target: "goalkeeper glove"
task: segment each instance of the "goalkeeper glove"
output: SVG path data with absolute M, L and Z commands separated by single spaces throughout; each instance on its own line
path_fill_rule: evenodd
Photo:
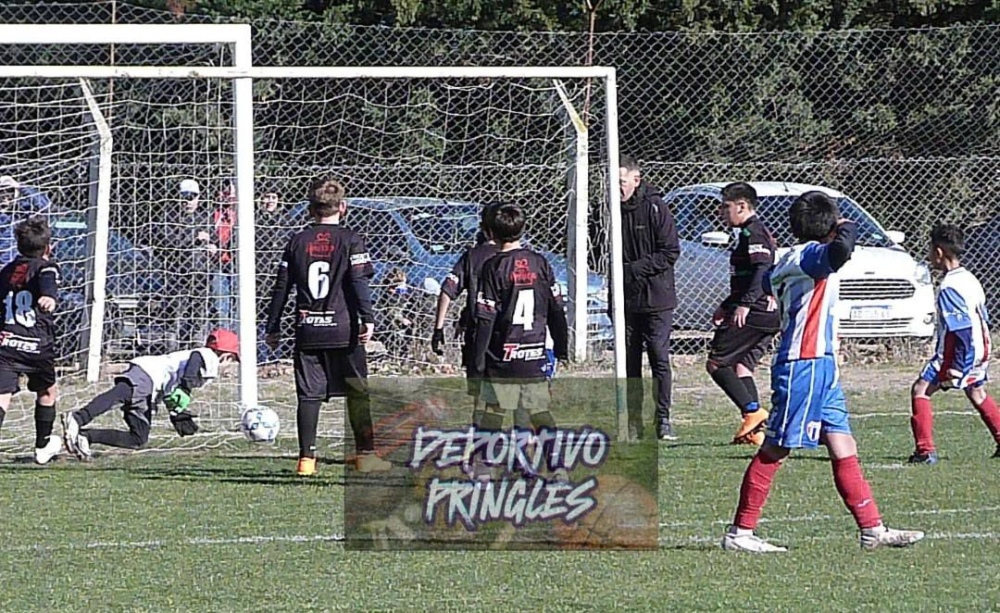
M 196 434 L 200 428 L 194 418 L 198 416 L 186 411 L 176 411 L 172 410 L 170 413 L 170 420 L 178 435 L 182 437 Z
M 171 412 L 183 412 L 189 405 L 191 401 L 191 397 L 189 393 L 182 388 L 177 388 L 170 394 L 164 398 L 164 402 L 167 408 L 171 410 Z
M 444 355 L 444 350 L 443 346 L 445 341 L 443 329 L 438 328 L 433 331 L 431 342 L 432 351 L 438 355 Z

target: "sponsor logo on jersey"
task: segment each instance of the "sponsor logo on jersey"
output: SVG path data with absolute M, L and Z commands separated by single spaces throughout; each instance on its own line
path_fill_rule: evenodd
M 503 346 L 504 351 L 502 360 L 506 362 L 517 360 L 526 361 L 533 361 L 545 359 L 545 349 L 544 344 L 537 344 L 523 345 L 516 343 L 508 343 Z
M 748 251 L 749 255 L 758 254 L 770 254 L 770 250 L 766 246 L 762 244 L 752 244 L 748 246 Z
M 459 280 L 457 276 L 453 273 L 448 273 L 445 278 L 445 285 L 450 285 L 454 287 L 457 287 Z
M 14 335 L 10 333 L 0 333 L 0 347 L 7 347 L 22 352 L 36 354 L 40 353 L 40 339 L 30 338 Z
M 490 311 L 496 311 L 496 303 L 494 300 L 486 299 L 482 292 L 478 292 L 477 297 L 477 305 L 485 310 Z
M 371 261 L 369 254 L 366 252 L 362 253 L 354 254 L 350 256 L 350 264 L 353 266 L 361 266 L 370 263 Z
M 19 289 L 25 285 L 28 275 L 29 263 L 22 263 L 17 265 L 16 265 L 11 274 L 9 283 L 12 288 Z
M 538 275 L 531 270 L 529 261 L 526 259 L 517 259 L 514 263 L 514 269 L 511 275 L 511 280 L 515 286 L 533 286 Z
M 327 231 L 317 232 L 314 239 L 307 243 L 306 250 L 310 257 L 318 259 L 329 259 L 335 250 L 335 246 L 332 242 L 332 237 L 330 232 Z
M 337 324 L 335 320 L 336 312 L 319 312 L 299 311 L 299 326 L 326 327 L 336 327 Z

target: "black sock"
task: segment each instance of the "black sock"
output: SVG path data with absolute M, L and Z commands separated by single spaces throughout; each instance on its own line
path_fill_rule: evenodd
M 487 405 L 487 406 L 481 417 L 478 430 L 490 433 L 500 432 L 503 427 L 503 423 L 505 415 L 505 411 L 497 407 Z
M 36 434 L 35 448 L 41 448 L 47 444 L 52 431 L 56 416 L 56 411 L 55 406 L 45 406 L 36 403 L 34 411 L 34 415 Z
M 711 373 L 711 377 L 741 411 L 745 411 L 753 400 L 742 380 L 736 375 L 735 370 L 731 367 L 719 367 Z
M 760 405 L 759 394 L 753 375 L 745 377 L 740 377 L 751 399 L 751 401 L 758 409 Z
M 355 446 L 358 453 L 372 452 L 375 450 L 373 429 L 370 404 L 370 395 L 366 392 L 350 391 L 346 400 L 346 409 L 355 441 Z
M 515 409 L 514 414 L 514 424 L 515 428 L 523 430 L 532 429 L 533 426 L 534 416 L 524 409 Z
M 0 427 L 2 427 L 6 414 L 6 410 L 1 408 L 0 409 Z
M 316 458 L 316 442 L 321 401 L 310 399 L 303 399 L 298 402 L 296 418 L 297 432 L 299 444 L 299 454 L 301 458 Z

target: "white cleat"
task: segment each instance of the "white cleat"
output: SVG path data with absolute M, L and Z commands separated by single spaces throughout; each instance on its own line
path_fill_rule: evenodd
M 64 448 L 62 439 L 58 436 L 54 435 L 49 435 L 47 444 L 43 447 L 35 449 L 34 454 L 35 463 L 42 465 L 46 464 L 62 452 Z
M 79 435 L 77 441 L 77 456 L 83 461 L 90 461 L 92 458 L 92 453 L 88 439 L 83 435 Z
M 787 548 L 774 545 L 755 535 L 752 531 L 730 528 L 723 537 L 721 545 L 724 550 L 731 551 L 740 551 L 754 553 L 770 553 L 787 552 Z
M 860 541 L 861 547 L 865 549 L 874 549 L 882 547 L 887 547 L 900 548 L 909 546 L 923 539 L 925 535 L 923 531 L 909 530 L 900 530 L 888 528 L 884 526 L 880 526 L 876 528 L 862 530 Z
M 80 433 L 80 427 L 72 412 L 68 412 L 63 414 L 61 419 L 63 428 L 63 441 L 67 450 L 81 460 L 86 461 L 91 458 L 91 453 L 88 439 Z

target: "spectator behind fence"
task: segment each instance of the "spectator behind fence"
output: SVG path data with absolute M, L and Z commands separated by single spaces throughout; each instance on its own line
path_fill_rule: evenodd
M 235 297 L 235 254 L 236 243 L 235 238 L 237 218 L 236 202 L 237 198 L 235 181 L 226 180 L 218 192 L 215 209 L 212 215 L 213 231 L 209 245 L 209 250 L 213 254 L 212 271 L 212 294 L 214 302 L 216 320 L 219 327 L 230 329 L 235 327 L 235 315 L 234 311 Z
M 208 330 L 209 300 L 209 253 L 211 234 L 210 213 L 201 203 L 199 183 L 193 179 L 184 179 L 179 186 L 179 199 L 165 207 L 160 220 L 154 229 L 154 254 L 164 274 L 166 305 L 166 320 L 170 328 L 177 334 L 178 342 L 183 346 L 193 346 L 202 342 Z
M 259 186 L 262 193 L 257 206 L 255 218 L 255 228 L 257 291 L 258 353 L 258 364 L 266 364 L 275 362 L 284 356 L 290 355 L 291 343 L 290 339 L 283 339 L 273 351 L 264 341 L 267 316 L 270 298 L 262 289 L 273 285 L 273 277 L 282 256 L 282 249 L 297 228 L 297 226 L 288 211 L 282 207 L 280 197 L 273 184 L 265 182 Z
M 35 214 L 47 215 L 50 211 L 50 201 L 47 195 L 38 188 L 21 184 L 10 175 L 0 176 L 0 266 L 12 260 L 17 254 L 17 245 L 14 236 L 14 229 L 17 224 Z

